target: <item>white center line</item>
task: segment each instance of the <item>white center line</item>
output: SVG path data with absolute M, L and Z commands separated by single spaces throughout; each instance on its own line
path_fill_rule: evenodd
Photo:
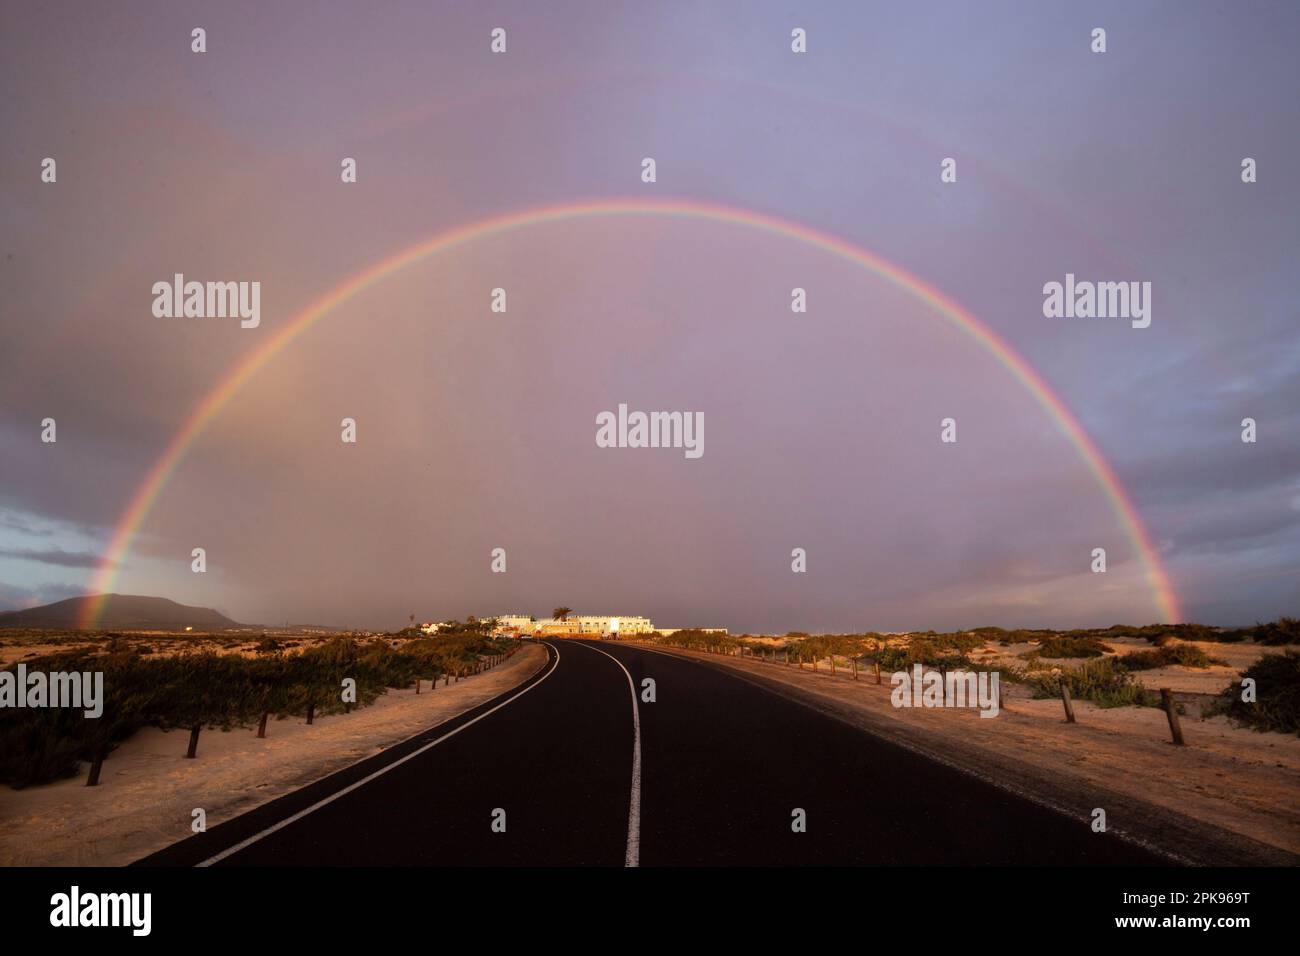
M 236 853 L 361 787 L 403 764 L 415 758 L 514 701 L 546 680 L 558 666 L 560 656 L 558 648 L 548 642 L 540 642 L 554 650 L 556 655 L 555 660 L 542 678 L 495 706 L 451 731 L 397 760 L 298 812 L 197 864 L 196 867 L 208 867 Z
M 633 706 L 634 742 L 628 833 L 625 860 L 625 867 L 639 867 L 639 842 L 641 790 L 641 744 L 639 718 L 639 708 L 635 683 L 628 669 L 615 656 L 588 644 L 583 644 L 588 648 L 601 654 L 614 661 L 623 671 L 627 678 L 631 692 Z

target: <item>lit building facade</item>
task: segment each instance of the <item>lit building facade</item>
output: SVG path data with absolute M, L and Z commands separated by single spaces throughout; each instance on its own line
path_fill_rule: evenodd
M 497 633 L 519 636 L 547 636 L 576 635 L 590 637 L 627 634 L 647 634 L 655 630 L 649 618 L 639 616 L 591 615 L 575 615 L 562 620 L 554 618 L 536 619 L 520 615 L 502 615 L 497 617 Z

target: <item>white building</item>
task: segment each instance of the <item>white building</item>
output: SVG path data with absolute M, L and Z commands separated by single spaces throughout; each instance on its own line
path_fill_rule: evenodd
M 579 626 L 578 632 L 584 634 L 642 634 L 655 630 L 648 618 L 636 616 L 581 615 L 576 618 Z
M 495 617 L 496 624 L 495 633 L 516 636 L 523 634 L 531 635 L 534 631 L 534 620 L 531 615 L 505 614 Z
M 562 620 L 554 618 L 536 619 L 519 615 L 499 615 L 497 619 L 499 632 L 534 636 L 538 635 L 575 634 L 586 636 L 596 636 L 626 634 L 644 634 L 652 632 L 654 628 L 650 620 L 643 616 L 581 615 L 571 616 Z

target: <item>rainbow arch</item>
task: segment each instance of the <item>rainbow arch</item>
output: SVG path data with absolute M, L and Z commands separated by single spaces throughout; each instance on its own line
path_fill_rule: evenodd
M 948 296 L 897 265 L 833 235 L 763 213 L 694 200 L 617 197 L 584 202 L 548 205 L 496 216 L 449 229 L 395 253 L 348 278 L 293 315 L 284 326 L 234 364 L 194 408 L 146 474 L 114 528 L 108 550 L 93 577 L 93 591 L 99 598 L 88 603 L 81 626 L 95 628 L 103 611 L 104 597 L 113 591 L 117 575 L 137 533 L 188 450 L 244 384 L 302 334 L 336 308 L 377 283 L 427 257 L 482 238 L 561 221 L 614 216 L 665 216 L 738 225 L 795 240 L 857 264 L 926 303 L 986 351 L 1025 387 L 1075 447 L 1097 481 L 1144 566 L 1144 571 L 1162 618 L 1170 624 L 1182 620 L 1176 594 L 1137 511 L 1111 467 L 1076 418 L 1037 372 L 1001 337 Z

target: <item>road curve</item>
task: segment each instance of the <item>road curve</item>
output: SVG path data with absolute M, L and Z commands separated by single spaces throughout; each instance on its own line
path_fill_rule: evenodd
M 1167 861 L 1140 848 L 853 727 L 702 662 L 615 643 L 563 640 L 547 643 L 549 664 L 523 684 L 485 704 L 343 771 L 145 858 L 142 865 L 498 865 L 1067 864 L 1159 864 Z M 643 680 L 654 680 L 654 702 L 643 700 Z M 807 823 L 802 833 L 792 826 L 798 810 Z

